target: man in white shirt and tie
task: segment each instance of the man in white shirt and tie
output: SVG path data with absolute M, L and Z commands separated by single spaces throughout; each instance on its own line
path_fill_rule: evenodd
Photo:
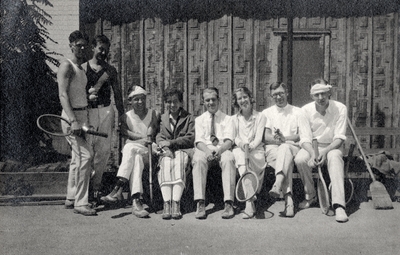
M 300 149 L 301 139 L 302 132 L 308 131 L 308 124 L 306 119 L 300 108 L 288 104 L 287 99 L 287 86 L 283 83 L 276 82 L 270 85 L 270 94 L 276 104 L 262 111 L 267 118 L 264 135 L 265 148 L 266 152 L 266 157 L 268 165 L 274 168 L 276 179 L 272 188 L 269 192 L 270 196 L 277 198 L 283 193 L 285 200 L 285 210 L 280 214 L 284 217 L 294 217 L 294 208 L 292 194 L 292 175 L 294 164 L 294 158 Z
M 207 111 L 195 119 L 195 151 L 192 162 L 193 168 L 194 201 L 197 201 L 197 208 L 195 216 L 198 219 L 206 219 L 205 198 L 207 175 L 209 169 L 214 170 L 215 168 L 209 166 L 214 166 L 217 164 L 221 167 L 222 173 L 222 181 L 224 196 L 224 210 L 222 214 L 222 219 L 231 219 L 234 215 L 234 211 L 233 206 L 236 175 L 235 161 L 231 149 L 233 142 L 233 134 L 229 134 L 227 127 L 230 122 L 230 117 L 219 110 L 219 92 L 217 88 L 211 87 L 203 90 L 203 100 Z

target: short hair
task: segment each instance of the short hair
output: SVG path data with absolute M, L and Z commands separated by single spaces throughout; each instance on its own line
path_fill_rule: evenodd
M 269 90 L 270 88 L 270 91 L 274 90 L 280 87 L 284 88 L 285 91 L 287 91 L 287 85 L 285 83 L 279 82 L 275 82 L 271 84 Z
M 244 86 L 242 87 L 240 87 L 234 90 L 233 95 L 232 105 L 235 107 L 239 108 L 240 107 L 238 103 L 237 102 L 237 92 L 242 92 L 248 95 L 250 99 L 250 103 L 252 104 L 256 102 L 255 101 L 253 97 L 252 93 L 249 88 L 248 88 Z
M 92 40 L 92 46 L 96 47 L 97 43 L 103 43 L 108 45 L 109 47 L 110 45 L 110 41 L 108 37 L 102 34 L 98 35 L 96 35 Z
M 80 39 L 83 39 L 87 41 L 88 43 L 89 41 L 89 36 L 84 33 L 78 30 L 76 30 L 72 32 L 69 36 L 69 42 L 72 43 Z
M 204 93 L 209 92 L 209 93 L 211 92 L 215 92 L 217 95 L 218 100 L 219 98 L 219 90 L 215 87 L 208 87 L 204 89 L 202 95 L 201 94 L 203 101 L 204 99 Z
M 170 96 L 177 95 L 179 101 L 182 102 L 183 102 L 183 91 L 175 87 L 167 87 L 164 91 L 164 93 L 163 98 L 165 102 Z

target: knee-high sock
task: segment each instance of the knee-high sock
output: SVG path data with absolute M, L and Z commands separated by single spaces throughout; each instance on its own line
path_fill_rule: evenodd
M 183 183 L 177 183 L 172 186 L 172 195 L 173 201 L 180 201 L 184 188 L 184 187 Z

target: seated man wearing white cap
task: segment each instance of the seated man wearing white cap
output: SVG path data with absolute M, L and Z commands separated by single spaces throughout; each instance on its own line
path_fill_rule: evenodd
M 302 148 L 295 157 L 295 161 L 303 183 L 304 184 L 305 200 L 299 204 L 299 209 L 304 209 L 308 208 L 317 201 L 312 174 L 312 168 L 321 165 L 326 164 L 328 169 L 332 187 L 332 204 L 336 214 L 336 221 L 345 223 L 348 219 L 345 209 L 344 176 L 344 164 L 342 156 L 341 146 L 346 138 L 346 131 L 347 107 L 341 103 L 330 99 L 331 91 L 331 87 L 324 79 L 317 79 L 313 84 L 310 92 L 311 96 L 314 101 L 302 107 L 310 126 L 310 132 L 307 132 L 302 139 Z M 315 159 L 315 154 L 312 147 L 312 139 L 317 139 L 318 143 L 319 157 Z
M 120 131 L 123 136 L 127 138 L 122 153 L 123 154 L 121 163 L 117 175 L 119 179 L 112 192 L 108 195 L 101 198 L 102 201 L 108 203 L 116 202 L 122 199 L 122 189 L 125 183 L 129 182 L 133 200 L 132 207 L 132 214 L 140 218 L 148 217 L 149 212 L 144 209 L 140 200 L 142 193 L 143 195 L 142 175 L 145 164 L 148 165 L 148 151 L 147 146 L 150 141 L 148 139 L 148 128 L 151 126 L 153 130 L 157 130 L 159 126 L 159 118 L 156 112 L 146 107 L 146 98 L 147 92 L 141 86 L 133 86 L 132 90 L 129 94 L 128 99 L 133 108 L 120 117 Z

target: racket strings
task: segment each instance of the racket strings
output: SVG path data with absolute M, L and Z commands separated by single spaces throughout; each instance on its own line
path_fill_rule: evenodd
M 38 124 L 41 129 L 46 132 L 52 134 L 61 135 L 65 134 L 65 133 L 62 126 L 66 126 L 67 127 L 67 131 L 68 133 L 69 126 L 68 122 L 60 118 L 49 116 L 41 116 L 38 121 Z

